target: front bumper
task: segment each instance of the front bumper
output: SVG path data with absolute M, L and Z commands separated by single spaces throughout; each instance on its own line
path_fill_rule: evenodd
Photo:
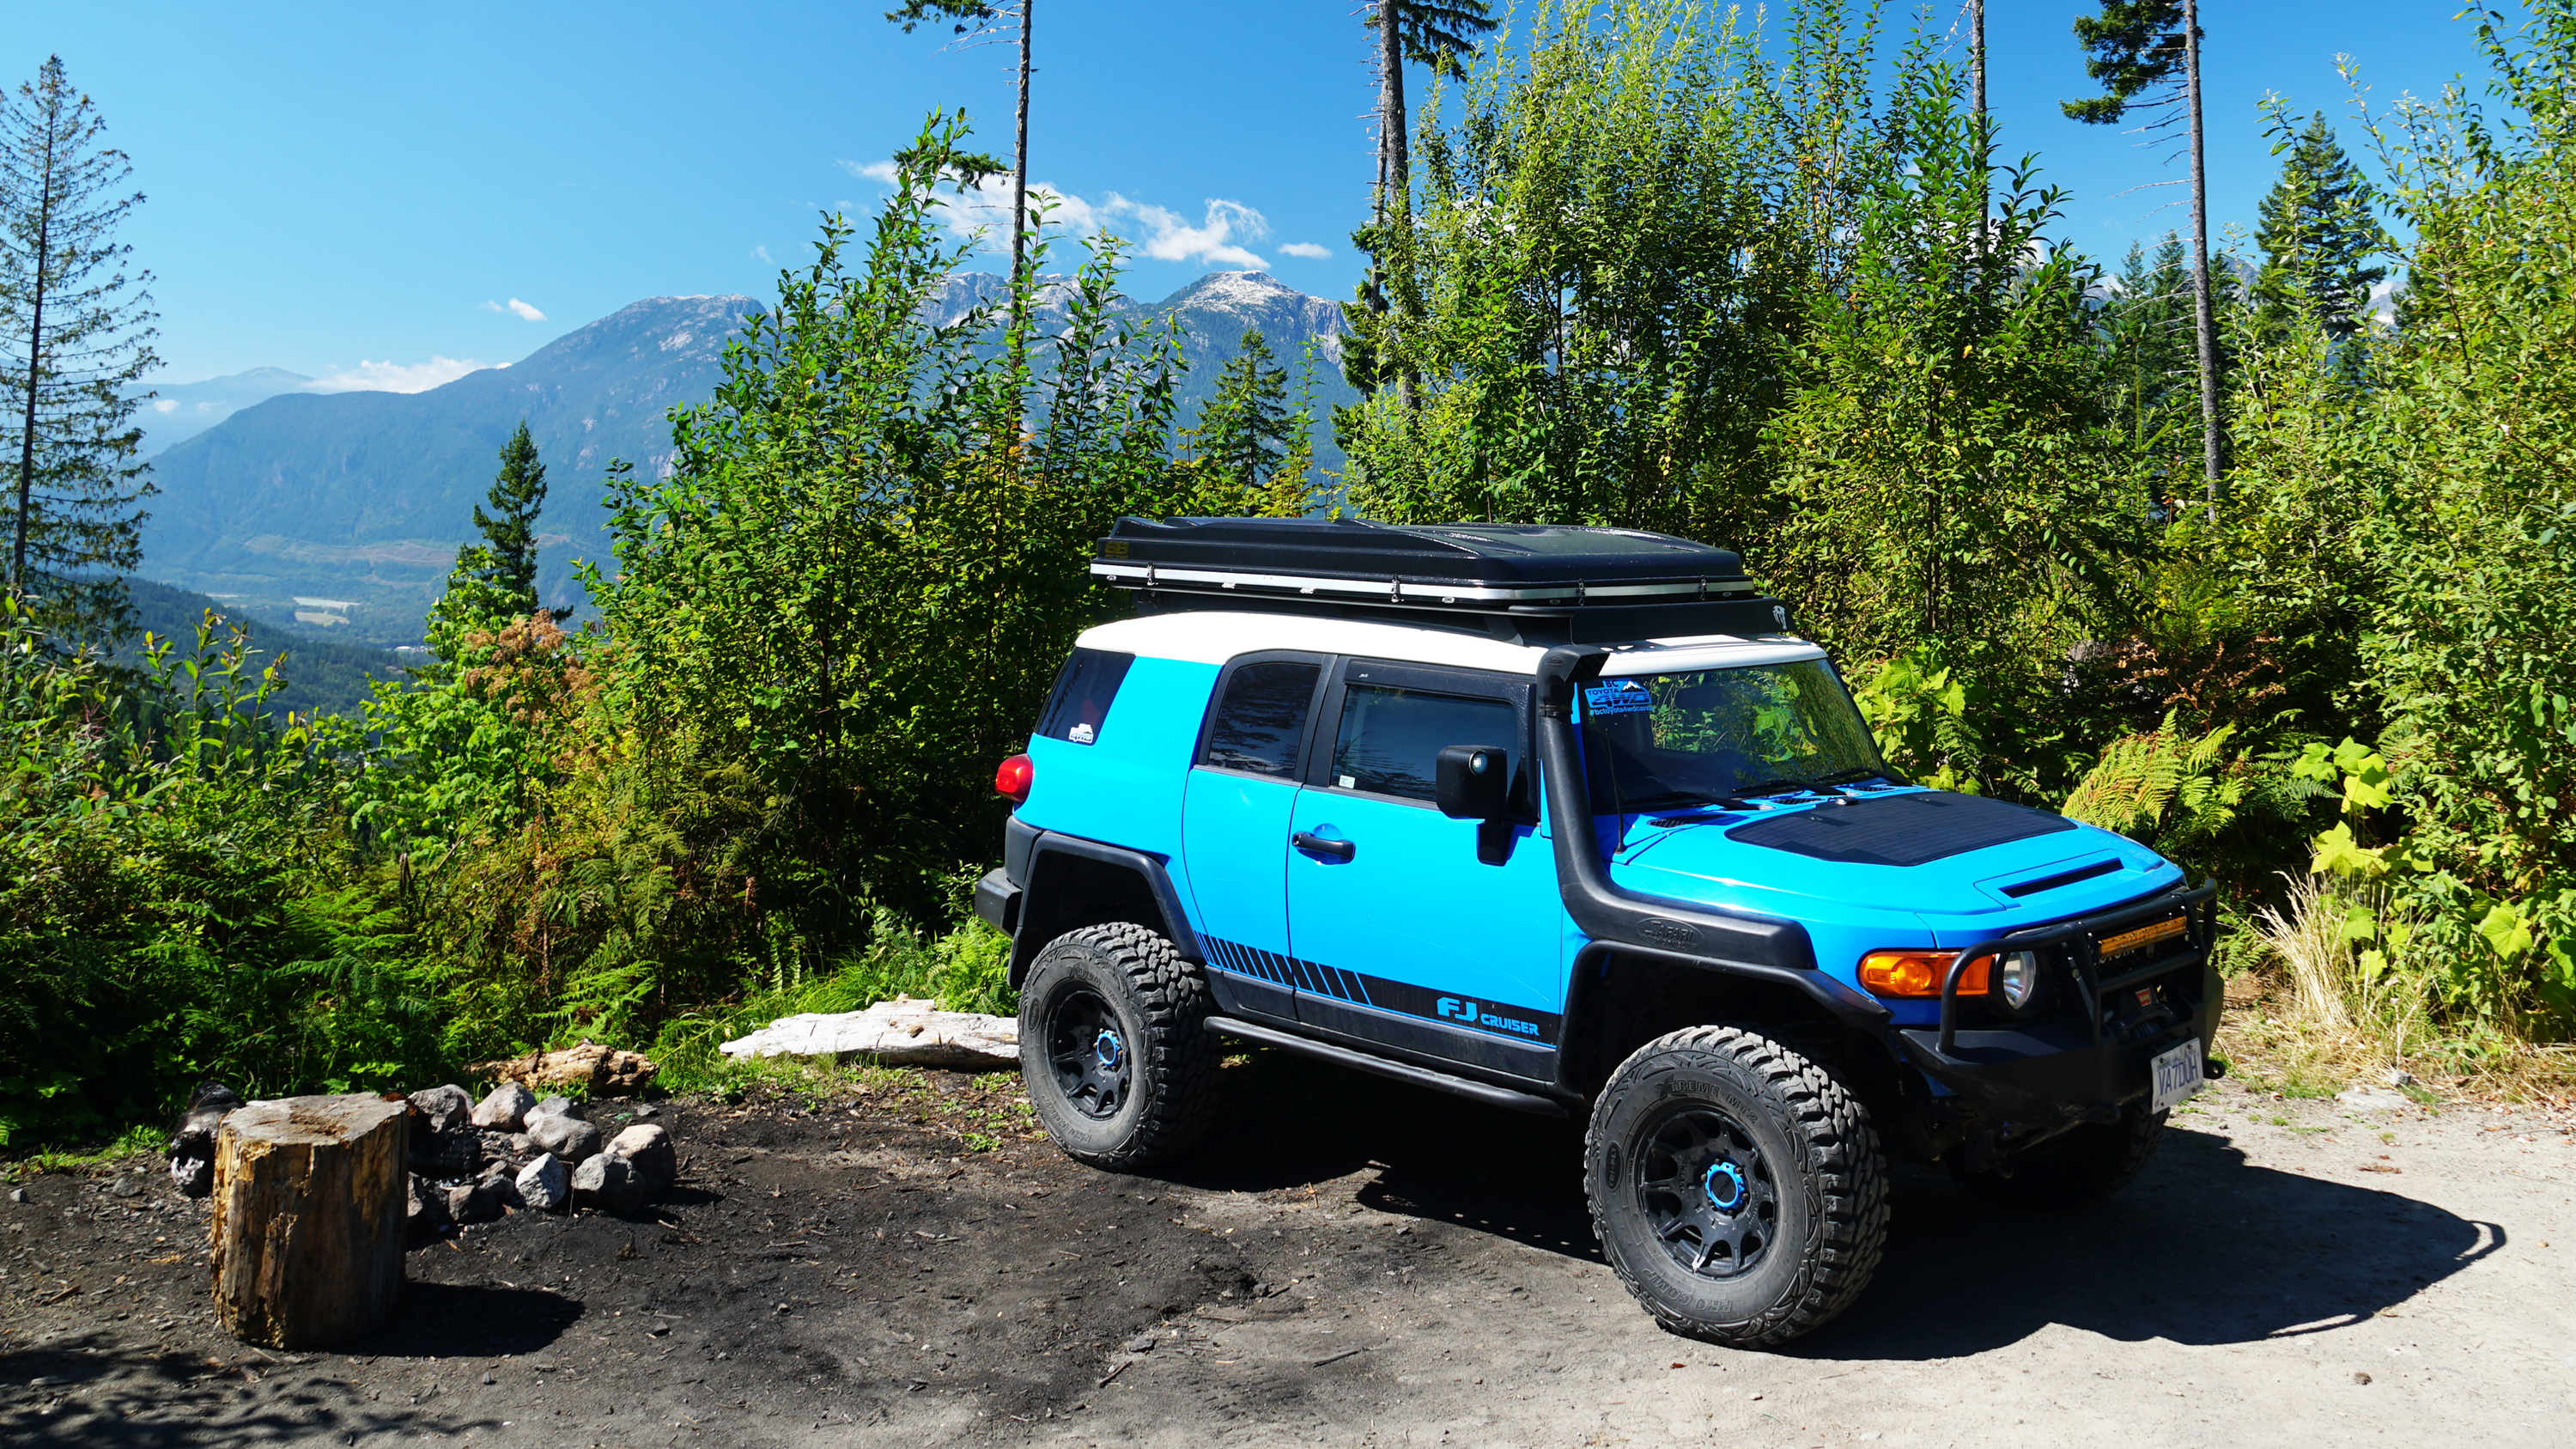
M 2030 928 L 1967 947 L 1957 954 L 1945 988 L 1940 1028 L 1894 1028 L 1890 1034 L 1902 1058 L 1987 1119 L 2029 1128 L 2073 1120 L 2103 1120 L 2150 1091 L 2149 1064 L 2155 1056 L 2195 1037 L 2210 1050 L 2223 1005 L 2223 984 L 2209 963 L 2216 931 L 2215 886 L 2168 890 L 2091 916 Z M 2044 1018 L 1994 1029 L 1960 1029 L 1956 986 L 1965 962 L 1992 951 L 2022 949 L 2054 952 L 2064 967 L 2071 1000 Z M 2103 938 L 2180 913 L 2186 921 L 2183 944 L 2145 961 L 2103 960 L 2098 949 Z

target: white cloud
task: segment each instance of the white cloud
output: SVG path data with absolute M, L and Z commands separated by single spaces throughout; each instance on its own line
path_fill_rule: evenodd
M 1282 244 L 1278 249 L 1287 256 L 1318 260 L 1328 258 L 1333 254 L 1327 247 L 1311 243 L 1297 242 Z
M 537 308 L 515 297 L 511 297 L 506 304 L 508 310 L 523 319 L 532 322 L 545 320 L 545 314 Z
M 489 366 L 478 361 L 452 359 L 434 354 L 430 361 L 413 365 L 364 360 L 356 367 L 307 383 L 302 390 L 317 393 L 337 393 L 357 391 L 423 392 Z
M 158 399 L 153 402 L 152 407 L 155 412 L 165 415 L 175 413 L 181 405 L 176 399 Z
M 1270 264 L 1238 242 L 1256 242 L 1268 236 L 1268 223 L 1259 211 L 1232 200 L 1209 198 L 1198 225 L 1170 209 L 1107 192 L 1095 203 L 1041 181 L 1028 188 L 1031 214 L 1044 212 L 1051 226 L 1087 236 L 1107 229 L 1135 242 L 1142 255 L 1162 261 L 1190 261 L 1264 270 Z M 943 188 L 940 203 L 948 230 L 962 239 L 982 233 L 985 251 L 1007 254 L 1011 224 L 1012 177 L 1001 173 L 962 194 Z M 850 173 L 889 186 L 897 180 L 892 161 L 860 164 L 842 160 L 839 164 Z M 1299 242 L 1282 249 L 1292 256 L 1330 255 L 1321 248 Z

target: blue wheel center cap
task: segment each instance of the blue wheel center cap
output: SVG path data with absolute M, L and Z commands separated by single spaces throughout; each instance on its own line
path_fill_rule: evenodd
M 1747 1182 L 1742 1170 L 1731 1161 L 1721 1159 L 1710 1166 L 1704 1177 L 1704 1191 L 1711 1205 L 1721 1211 L 1731 1213 L 1741 1207 L 1746 1198 Z
M 1108 1030 L 1102 1030 L 1095 1039 L 1095 1056 L 1102 1070 L 1114 1070 L 1118 1065 L 1122 1055 L 1122 1045 L 1116 1033 Z

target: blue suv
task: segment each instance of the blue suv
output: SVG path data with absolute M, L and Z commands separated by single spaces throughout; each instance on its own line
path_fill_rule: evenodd
M 1668 1329 L 1741 1347 L 1778 1343 L 1827 1322 L 1862 1290 L 1883 1250 L 1888 1157 L 1942 1164 L 1973 1191 L 2032 1207 L 2074 1206 L 2131 1180 L 2155 1150 L 2169 1109 L 2215 1074 L 2214 892 L 2140 844 L 2030 807 L 1914 786 L 1890 773 L 1826 653 L 1790 632 L 1786 605 L 1757 595 L 1734 553 L 1643 531 L 1499 525 L 1396 527 L 1346 520 L 1123 519 L 1103 543 L 1093 573 L 1135 593 L 1138 615 L 1083 634 L 1024 753 L 1003 763 L 996 785 L 1014 801 L 1002 866 L 978 884 L 978 913 L 1013 936 L 1023 1075 L 1040 1120 L 1068 1153 L 1101 1167 L 1130 1170 L 1187 1149 L 1211 1124 L 1223 1042 L 1259 1043 L 1524 1112 L 1587 1116 L 1585 1183 L 1602 1251 L 1633 1294 Z

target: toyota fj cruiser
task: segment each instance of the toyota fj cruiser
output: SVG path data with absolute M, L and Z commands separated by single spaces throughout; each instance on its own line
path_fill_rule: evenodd
M 1211 1125 L 1221 1039 L 1258 1043 L 1520 1111 L 1588 1115 L 1584 1178 L 1602 1251 L 1635 1297 L 1669 1329 L 1739 1346 L 1775 1344 L 1821 1325 L 1859 1294 L 1883 1250 L 1887 1156 L 1943 1165 L 1974 1191 L 2035 1206 L 2076 1204 L 2120 1187 L 2146 1164 L 2172 1106 L 2200 1087 L 2223 993 L 2210 966 L 2215 894 L 2142 845 L 2035 808 L 1914 786 L 1890 773 L 1832 664 L 1724 550 L 1635 530 L 1494 525 L 1396 527 L 1344 520 L 1125 519 L 1104 539 L 1092 572 L 1135 593 L 1139 616 L 1083 633 L 1028 745 L 996 777 L 1014 803 L 1002 866 L 978 884 L 979 914 L 1013 936 L 1023 1076 L 1040 1121 L 1079 1160 L 1125 1170 L 1183 1151 Z

